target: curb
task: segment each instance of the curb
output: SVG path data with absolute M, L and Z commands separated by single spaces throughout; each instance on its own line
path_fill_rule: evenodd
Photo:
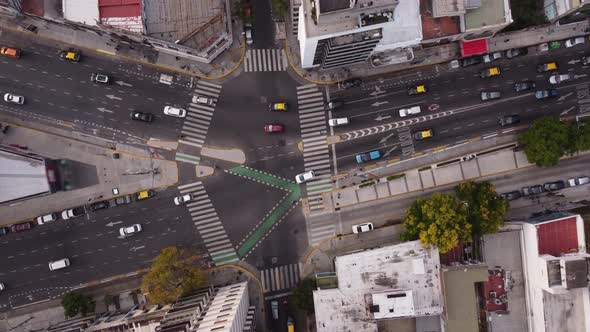
M 304 76 L 294 64 L 292 63 L 289 49 L 288 44 L 288 38 L 285 38 L 285 51 L 287 58 L 287 60 L 292 69 L 303 79 L 309 82 L 322 85 L 329 85 L 336 84 L 341 81 L 332 81 L 330 82 L 318 81 L 304 77 Z

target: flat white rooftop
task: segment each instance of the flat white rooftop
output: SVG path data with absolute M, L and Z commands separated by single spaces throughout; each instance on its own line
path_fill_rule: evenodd
M 313 292 L 318 331 L 377 331 L 376 320 L 381 319 L 403 318 L 438 315 L 443 312 L 443 299 L 441 289 L 439 253 L 436 248 L 425 249 L 418 240 L 400 244 L 337 257 L 335 261 L 339 289 L 318 290 Z

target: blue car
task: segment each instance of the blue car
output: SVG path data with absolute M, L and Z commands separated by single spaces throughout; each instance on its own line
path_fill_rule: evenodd
M 357 163 L 361 163 L 366 162 L 373 160 L 379 159 L 381 156 L 380 152 L 379 150 L 375 150 L 370 152 L 356 155 L 356 159 Z
M 558 94 L 556 89 L 550 89 L 548 90 L 540 90 L 535 92 L 535 95 L 536 99 L 541 100 L 553 97 L 556 97 L 557 95 Z

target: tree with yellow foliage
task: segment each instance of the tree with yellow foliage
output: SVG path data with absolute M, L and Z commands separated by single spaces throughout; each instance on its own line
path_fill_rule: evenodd
M 172 303 L 181 296 L 191 291 L 204 286 L 207 281 L 206 272 L 202 270 L 200 265 L 195 262 L 191 257 L 190 252 L 174 247 L 168 247 L 163 249 L 159 256 L 155 259 L 151 267 L 151 271 L 144 276 L 141 287 L 143 292 L 147 294 L 147 298 L 152 302 L 162 305 Z

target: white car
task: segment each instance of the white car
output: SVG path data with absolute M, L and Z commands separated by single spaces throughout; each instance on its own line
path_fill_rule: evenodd
M 374 228 L 373 224 L 369 222 L 367 223 L 365 223 L 357 225 L 353 225 L 352 228 L 353 233 L 357 234 L 360 233 L 372 231 Z
M 295 176 L 295 179 L 298 184 L 300 184 L 313 179 L 314 177 L 315 179 L 315 173 L 312 171 L 307 171 L 309 172 L 302 173 Z
M 0 291 L 3 291 L 5 289 L 5 285 L 1 282 L 0 283 Z
M 174 201 L 175 205 L 182 205 L 188 202 L 190 202 L 193 198 L 191 194 L 186 194 L 174 198 Z
M 6 93 L 4 96 L 4 101 L 9 103 L 13 103 L 21 105 L 24 104 L 24 98 L 23 96 L 15 95 L 10 93 Z
M 213 98 L 202 95 L 194 95 L 192 99 L 192 103 L 195 104 L 213 105 L 214 104 L 214 100 Z
M 499 59 L 503 58 L 503 56 L 502 52 L 494 52 L 496 53 L 487 54 L 483 56 L 484 63 L 488 63 Z
M 329 126 L 333 127 L 345 125 L 349 124 L 349 122 L 348 118 L 332 118 L 334 119 L 329 119 L 328 122 Z
M 400 117 L 405 117 L 409 115 L 415 115 L 420 113 L 421 111 L 421 110 L 420 106 L 415 106 L 405 109 L 400 109 L 399 112 Z
M 42 225 L 51 222 L 58 220 L 56 219 L 58 218 L 56 213 L 51 213 L 46 215 L 37 217 L 37 223 L 38 225 Z
M 109 76 L 104 74 L 97 73 L 93 73 L 91 76 L 91 81 L 104 84 L 109 84 L 110 80 Z
M 549 77 L 549 83 L 552 84 L 558 84 L 565 81 L 569 80 L 573 78 L 573 75 L 568 73 L 569 74 L 554 74 Z
M 186 117 L 186 110 L 179 108 L 171 106 L 165 106 L 164 110 L 164 114 L 170 116 L 172 116 L 182 118 Z
M 252 31 L 252 28 L 247 26 L 244 29 L 245 34 L 246 38 L 246 42 L 249 46 L 250 45 L 253 43 Z
M 590 183 L 590 178 L 586 176 L 581 176 L 583 177 L 572 178 L 568 180 L 568 183 L 570 187 L 578 186 L 580 185 L 584 185 Z
M 570 48 L 580 44 L 584 44 L 585 42 L 585 37 L 574 37 L 576 38 L 572 38 L 565 41 L 565 44 L 566 48 Z
M 135 224 L 127 227 L 123 227 L 119 229 L 119 232 L 122 237 L 130 236 L 140 232 L 142 231 L 142 227 L 141 224 Z

